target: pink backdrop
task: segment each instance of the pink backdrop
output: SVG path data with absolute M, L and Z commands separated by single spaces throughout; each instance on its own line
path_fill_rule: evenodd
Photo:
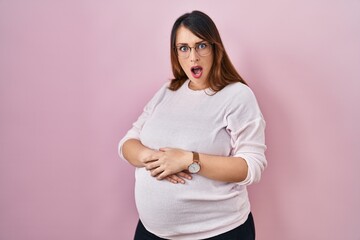
M 96 1 L 65 0 L 61 1 L 31 0 L 1 0 L 0 5 L 0 240 L 108 240 L 131 239 L 137 219 L 133 196 L 134 169 L 117 157 L 117 144 L 155 91 L 171 76 L 168 45 L 171 26 L 175 19 L 184 12 L 199 9 L 209 14 L 217 24 L 228 52 L 235 65 L 255 92 L 267 121 L 268 167 L 260 183 L 249 187 L 259 240 L 296 240 L 305 239 L 328 240 L 360 240 L 360 173 L 359 135 L 360 109 L 357 105 L 360 101 L 360 2 L 356 0 L 235 1 L 169 1 L 165 0 L 124 2 L 114 0 Z

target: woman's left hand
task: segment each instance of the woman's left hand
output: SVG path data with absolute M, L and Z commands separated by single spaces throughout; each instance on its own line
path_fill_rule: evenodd
M 191 174 L 188 172 L 182 171 L 184 172 L 179 172 L 179 173 L 167 176 L 165 179 L 174 184 L 181 183 L 181 184 L 185 184 L 185 179 L 187 180 L 191 180 L 192 178 Z
M 150 171 L 152 176 L 160 180 L 165 178 L 171 175 L 187 170 L 187 168 L 192 162 L 193 155 L 191 152 L 179 149 L 171 148 L 161 148 L 160 151 L 164 153 L 157 160 L 145 162 L 145 168 Z

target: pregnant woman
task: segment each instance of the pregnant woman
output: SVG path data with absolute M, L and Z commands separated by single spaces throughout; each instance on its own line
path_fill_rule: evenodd
M 135 240 L 170 239 L 178 240 L 219 239 L 228 240 L 237 239 L 246 240 L 255 239 L 255 230 L 247 190 L 247 186 L 260 180 L 261 175 L 267 163 L 264 153 L 266 148 L 264 131 L 265 122 L 254 94 L 234 68 L 225 50 L 217 28 L 209 16 L 199 11 L 194 11 L 180 16 L 175 22 L 172 29 L 170 43 L 172 69 L 174 77 L 170 82 L 164 84 L 147 104 L 143 112 L 119 143 L 119 155 L 136 167 L 135 200 L 140 219 L 135 232 Z

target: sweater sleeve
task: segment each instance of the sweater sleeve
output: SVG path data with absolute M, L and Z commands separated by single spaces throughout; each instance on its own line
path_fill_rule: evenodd
M 132 125 L 132 127 L 120 141 L 118 145 L 118 153 L 120 157 L 121 158 L 125 160 L 125 159 L 122 152 L 122 147 L 125 142 L 130 139 L 136 139 L 140 140 L 140 134 L 143 127 L 145 123 L 149 117 L 153 112 L 159 102 L 160 102 L 164 95 L 166 90 L 167 90 L 168 84 L 164 84 L 156 93 L 152 98 L 145 106 L 142 113 L 138 118 Z
M 248 167 L 248 171 L 246 179 L 238 184 L 243 185 L 249 185 L 259 181 L 262 173 L 267 164 L 265 156 L 266 145 L 265 144 L 265 122 L 254 94 L 247 86 L 246 91 L 242 91 L 239 96 L 235 98 L 229 106 L 228 113 L 226 117 L 227 121 L 227 130 L 231 136 L 231 156 L 243 158 L 247 163 Z

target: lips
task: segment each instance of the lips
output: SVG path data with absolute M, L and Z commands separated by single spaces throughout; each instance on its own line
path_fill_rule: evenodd
M 200 78 L 202 74 L 203 70 L 204 69 L 200 66 L 195 66 L 191 67 L 191 72 L 193 77 L 196 78 Z

